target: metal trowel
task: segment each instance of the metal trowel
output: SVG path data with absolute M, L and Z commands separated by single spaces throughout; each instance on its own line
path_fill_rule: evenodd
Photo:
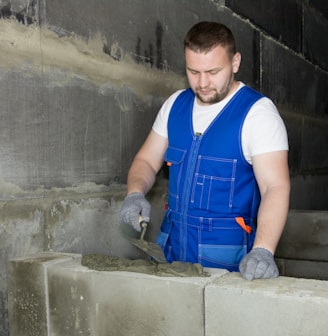
M 140 215 L 139 220 L 139 221 L 141 228 L 141 232 L 140 239 L 133 238 L 129 236 L 125 235 L 125 238 L 128 240 L 135 246 L 141 250 L 146 253 L 159 263 L 166 263 L 166 259 L 163 252 L 161 248 L 158 244 L 146 241 L 144 238 L 149 223 L 143 220 L 143 219 Z

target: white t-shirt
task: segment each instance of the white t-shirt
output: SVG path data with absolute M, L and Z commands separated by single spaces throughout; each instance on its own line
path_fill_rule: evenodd
M 243 153 L 247 161 L 252 165 L 252 157 L 256 155 L 275 151 L 288 150 L 288 139 L 286 129 L 283 121 L 276 107 L 269 98 L 263 97 L 256 102 L 251 108 L 245 120 L 242 130 L 242 145 Z M 212 105 L 206 106 L 199 105 L 195 98 L 193 110 L 193 124 L 194 132 L 204 133 L 204 132 L 213 120 L 222 110 L 237 91 L 245 85 L 241 81 L 238 88 L 234 93 L 218 103 Z M 156 118 L 152 128 L 155 132 L 164 137 L 168 138 L 168 133 L 167 126 L 169 114 L 174 102 L 177 97 L 183 90 L 179 90 L 170 96 L 165 102 L 161 108 Z

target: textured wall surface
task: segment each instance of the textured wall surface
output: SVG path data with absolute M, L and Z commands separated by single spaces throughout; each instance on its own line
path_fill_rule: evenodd
M 124 6 L 112 1 L 97 0 L 96 6 L 88 0 L 61 2 L 13 0 L 0 2 L 1 23 L 0 83 L 1 115 L 0 182 L 0 199 L 35 197 L 52 188 L 64 188 L 89 183 L 107 186 L 117 183 L 125 183 L 128 168 L 135 153 L 145 138 L 164 99 L 176 89 L 186 87 L 182 43 L 183 35 L 193 23 L 202 20 L 216 20 L 228 24 L 235 34 L 238 48 L 242 54 L 242 65 L 237 77 L 272 98 L 278 106 L 287 126 L 290 140 L 290 164 L 295 190 L 303 190 L 309 197 L 304 198 L 299 192 L 292 193 L 292 208 L 327 209 L 327 180 L 328 152 L 327 127 L 328 103 L 326 99 L 328 46 L 323 42 L 327 33 L 327 11 L 320 1 L 258 1 L 256 7 L 249 1 L 140 1 L 125 1 Z
M 127 171 L 133 157 L 147 135 L 158 110 L 165 98 L 177 89 L 186 87 L 182 42 L 184 35 L 191 25 L 202 20 L 216 20 L 227 24 L 235 34 L 238 48 L 242 54 L 242 63 L 238 78 L 272 98 L 279 108 L 288 130 L 290 143 L 290 163 L 293 187 L 290 207 L 297 209 L 328 210 L 328 102 L 327 98 L 328 76 L 327 68 L 328 48 L 325 42 L 328 30 L 326 1 L 270 1 L 255 1 L 193 0 L 127 0 L 123 1 L 105 0 L 51 0 L 1 0 L 0 5 L 0 203 L 1 208 L 0 219 L 0 336 L 7 335 L 7 310 L 6 263 L 9 258 L 47 250 L 77 253 L 98 250 L 124 254 L 128 248 L 123 242 L 116 227 L 118 210 L 124 195 Z M 154 206 L 154 224 L 159 225 L 166 191 L 149 194 Z M 162 172 L 157 183 L 166 185 Z

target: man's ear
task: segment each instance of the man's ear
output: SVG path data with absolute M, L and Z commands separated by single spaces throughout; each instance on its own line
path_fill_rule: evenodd
M 238 52 L 237 51 L 233 57 L 232 62 L 232 67 L 233 73 L 237 73 L 239 70 L 240 65 L 241 61 L 241 54 Z

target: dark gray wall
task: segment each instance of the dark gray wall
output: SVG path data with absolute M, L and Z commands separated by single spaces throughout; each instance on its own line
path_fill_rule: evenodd
M 108 82 L 95 82 L 89 77 L 65 68 L 65 64 L 55 63 L 49 71 L 48 56 L 42 49 L 47 45 L 47 38 L 40 36 L 39 62 L 31 66 L 29 59 L 9 68 L 4 62 L 1 72 L 0 91 L 1 107 L 1 181 L 7 186 L 0 191 L 0 199 L 16 197 L 34 197 L 36 191 L 43 192 L 55 187 L 64 188 L 91 182 L 100 185 L 109 186 L 114 183 L 125 183 L 127 171 L 133 157 L 149 130 L 162 101 L 181 84 L 172 83 L 166 75 L 174 74 L 183 78 L 184 68 L 182 41 L 184 34 L 191 25 L 200 20 L 218 20 L 230 26 L 236 36 L 238 48 L 242 53 L 242 65 L 238 78 L 272 98 L 279 107 L 288 128 L 290 143 L 290 167 L 296 190 L 302 190 L 308 198 L 292 192 L 292 208 L 317 209 L 327 209 L 327 168 L 328 164 L 327 133 L 328 102 L 326 98 L 328 46 L 324 42 L 328 32 L 326 5 L 319 1 L 274 0 L 252 1 L 177 1 L 171 0 L 155 1 L 127 0 L 123 3 L 101 0 L 94 2 L 88 0 L 72 1 L 35 1 L 13 0 L 2 2 L 2 18 L 14 17 L 27 26 L 36 25 L 55 32 L 59 42 L 79 35 L 87 44 L 98 34 L 102 37 L 101 54 L 119 67 L 124 67 L 128 57 L 140 68 L 162 72 L 166 90 L 159 92 L 159 86 L 154 85 L 153 91 L 148 89 L 146 101 L 136 90 L 136 86 L 147 88 L 147 81 L 133 73 L 118 85 L 108 73 Z
M 108 253 L 128 256 L 134 253 L 120 237 L 117 225 L 117 215 L 124 196 L 126 175 L 133 156 L 144 140 L 163 101 L 170 93 L 185 86 L 182 40 L 189 27 L 200 20 L 216 20 L 227 24 L 235 34 L 238 47 L 242 54 L 242 64 L 238 78 L 272 98 L 278 106 L 287 126 L 290 143 L 290 162 L 292 181 L 291 207 L 295 209 L 327 210 L 328 170 L 328 108 L 327 91 L 328 83 L 327 8 L 325 1 L 269 0 L 222 1 L 214 0 L 85 0 L 47 1 L 9 0 L 0 2 L 0 140 L 0 253 L 0 336 L 7 335 L 6 266 L 7 259 L 45 250 L 82 253 Z M 165 199 L 165 190 L 149 195 L 153 207 L 154 228 L 159 225 Z M 157 182 L 160 186 L 166 182 L 161 173 Z M 9 18 L 15 18 L 20 24 L 13 25 Z
M 254 81 L 262 92 L 272 98 L 277 105 L 285 121 L 289 135 L 290 151 L 289 158 L 292 181 L 291 208 L 296 209 L 328 210 L 328 204 L 328 101 L 327 97 L 328 79 L 328 45 L 324 42 L 327 38 L 328 30 L 328 9 L 327 2 L 323 0 L 311 1 L 279 0 L 241 1 L 227 0 L 226 4 L 243 20 L 256 31 L 259 31 L 258 43 L 261 47 L 258 53 L 258 61 L 259 79 Z

